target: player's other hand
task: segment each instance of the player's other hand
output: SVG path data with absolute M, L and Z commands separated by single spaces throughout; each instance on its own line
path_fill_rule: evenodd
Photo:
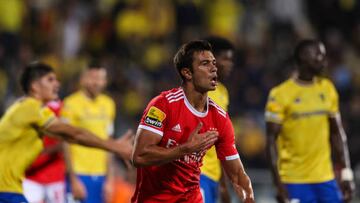
M 115 141 L 116 145 L 116 149 L 115 153 L 125 161 L 131 159 L 131 155 L 133 150 L 133 144 L 135 136 L 132 130 L 128 129 L 124 134 Z
M 346 203 L 351 201 L 353 194 L 353 193 L 355 189 L 355 183 L 352 181 L 342 181 L 340 182 L 340 186 L 343 196 L 344 202 L 346 202 Z
M 210 130 L 203 133 L 199 133 L 199 132 L 203 125 L 201 121 L 190 135 L 188 139 L 187 144 L 188 151 L 189 153 L 202 151 L 205 150 L 210 147 L 217 141 L 218 137 L 218 132 L 215 130 Z

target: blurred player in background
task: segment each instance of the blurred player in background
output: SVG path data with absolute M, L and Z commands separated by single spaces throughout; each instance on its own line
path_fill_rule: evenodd
M 268 140 L 268 152 L 270 159 L 274 181 L 278 191 L 277 197 L 279 202 L 321 203 L 326 202 L 348 202 L 351 198 L 354 187 L 353 174 L 350 165 L 346 136 L 341 121 L 338 102 L 338 94 L 331 81 L 320 76 L 326 64 L 326 54 L 324 45 L 320 42 L 315 40 L 303 40 L 296 46 L 294 55 L 297 67 L 296 75 L 271 90 L 266 107 L 266 120 Z M 331 155 L 332 148 L 336 163 L 341 169 L 340 182 L 340 190 L 334 176 Z
M 66 121 L 75 126 L 88 130 L 96 135 L 101 139 L 105 140 L 110 139 L 114 132 L 115 104 L 113 100 L 108 96 L 102 93 L 107 83 L 107 72 L 105 68 L 97 64 L 91 64 L 82 74 L 80 81 L 81 89 L 65 98 L 64 101 L 64 108 L 62 112 L 62 116 Z M 70 144 L 69 153 L 70 162 L 68 166 L 70 176 L 69 178 L 71 190 L 75 199 L 78 199 L 85 203 L 99 203 L 111 200 L 113 173 L 111 163 L 111 159 L 108 153 L 104 151 L 74 144 Z
M 235 145 L 234 130 L 230 119 L 227 113 L 207 96 L 208 91 L 215 90 L 217 83 L 217 75 L 216 60 L 211 51 L 211 45 L 206 41 L 191 41 L 180 48 L 174 58 L 174 63 L 183 81 L 181 87 L 163 92 L 158 96 L 151 100 L 144 112 L 138 128 L 133 155 L 133 162 L 137 169 L 137 181 L 136 190 L 131 202 L 147 203 L 154 202 L 165 202 L 169 203 L 182 202 L 203 202 L 199 184 L 200 174 L 200 167 L 202 163 L 202 159 L 208 149 L 215 144 L 218 157 L 221 161 L 224 170 L 229 177 L 238 196 L 247 203 L 254 202 L 254 196 L 250 180 L 245 172 L 237 151 Z
M 0 202 L 13 203 L 28 202 L 23 194 L 22 182 L 25 177 L 25 171 L 36 158 L 43 149 L 42 136 L 46 134 L 61 137 L 71 142 L 76 142 L 88 146 L 104 149 L 114 152 L 123 159 L 127 160 L 130 156 L 132 149 L 132 142 L 130 135 L 126 136 L 116 141 L 99 139 L 97 136 L 85 130 L 66 124 L 59 120 L 49 108 L 44 105 L 48 102 L 58 98 L 59 83 L 52 68 L 45 64 L 35 62 L 27 66 L 21 76 L 20 82 L 25 95 L 9 107 L 0 121 Z
M 47 136 L 43 137 L 43 138 L 44 149 L 41 153 L 33 163 L 26 171 L 26 178 L 23 183 L 24 194 L 27 200 L 32 203 L 65 203 L 65 165 L 63 157 L 63 143 L 61 140 Z M 59 116 L 61 109 L 63 103 L 59 100 L 55 100 L 47 103 L 47 107 L 54 112 L 57 117 Z
M 219 106 L 226 111 L 228 111 L 229 99 L 228 89 L 221 83 L 229 76 L 233 67 L 233 62 L 234 48 L 232 44 L 226 39 L 219 37 L 212 36 L 204 39 L 211 44 L 212 48 L 212 52 L 216 59 L 217 75 L 218 83 L 215 91 L 208 91 L 208 96 Z M 225 178 L 222 174 L 221 164 L 216 154 L 215 145 L 206 152 L 203 161 L 203 165 L 201 168 L 200 184 L 201 190 L 203 197 L 204 203 L 216 203 L 218 198 L 219 190 L 220 186 L 220 195 L 222 203 L 230 203 L 230 197 L 226 185 Z

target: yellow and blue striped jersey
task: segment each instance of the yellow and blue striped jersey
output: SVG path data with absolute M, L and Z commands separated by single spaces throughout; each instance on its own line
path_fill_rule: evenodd
M 98 95 L 95 99 L 91 99 L 85 95 L 84 91 L 78 91 L 64 99 L 64 107 L 61 113 L 61 117 L 69 123 L 75 126 L 88 130 L 103 139 L 108 139 L 109 135 L 113 135 L 113 125 L 115 114 L 115 106 L 114 102 L 110 97 L 103 94 Z M 107 170 L 107 152 L 102 150 L 78 145 L 76 144 L 70 144 L 70 156 L 73 168 L 75 173 L 85 175 L 105 175 Z
M 201 168 L 201 173 L 206 176 L 217 182 L 220 180 L 221 176 L 221 167 L 220 162 L 217 157 L 215 148 L 213 145 L 206 153 L 203 159 L 203 165 Z M 208 96 L 217 104 L 226 111 L 227 111 L 229 103 L 229 96 L 228 92 L 226 88 L 223 84 L 219 83 L 215 91 L 210 91 L 208 92 Z
M 307 85 L 303 85 L 296 82 L 295 79 L 291 78 L 271 90 L 266 107 L 266 111 L 265 115 L 266 121 L 278 123 L 282 125 L 281 132 L 277 138 L 278 162 L 279 173 L 282 181 L 286 183 L 317 183 L 327 181 L 334 178 L 333 170 L 331 160 L 330 133 L 328 118 L 338 115 L 339 111 L 338 106 L 338 94 L 332 83 L 328 79 L 322 78 L 316 78 L 313 84 Z
M 43 148 L 43 143 L 40 135 L 40 131 L 45 130 L 56 118 L 53 112 L 48 107 L 43 106 L 42 102 L 31 97 L 25 97 L 12 104 L 0 120 L 0 192 L 5 192 L 22 193 L 22 181 L 25 175 L 25 171 L 31 164 L 42 150 Z

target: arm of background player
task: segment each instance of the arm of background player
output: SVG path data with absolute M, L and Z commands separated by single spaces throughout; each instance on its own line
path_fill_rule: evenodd
M 204 150 L 214 144 L 217 139 L 218 135 L 218 131 L 208 131 L 199 135 L 198 131 L 202 128 L 202 123 L 199 124 L 189 137 L 188 141 L 186 143 L 170 148 L 166 148 L 158 146 L 161 140 L 161 136 L 153 132 L 143 129 L 139 129 L 136 136 L 135 141 L 135 145 L 132 158 L 134 165 L 137 167 L 141 166 L 156 165 L 167 163 L 182 157 L 187 154 Z
M 288 200 L 288 196 L 287 191 L 283 184 L 282 183 L 280 178 L 277 164 L 278 158 L 278 154 L 276 146 L 276 140 L 281 130 L 282 126 L 283 125 L 271 122 L 266 122 L 267 145 L 266 147 L 268 159 L 270 160 L 271 173 L 272 173 L 274 183 L 277 188 L 277 201 L 280 203 L 287 202 Z
M 86 198 L 87 194 L 86 189 L 84 185 L 81 181 L 76 175 L 74 171 L 72 166 L 72 162 L 70 153 L 69 144 L 65 143 L 64 144 L 64 158 L 66 166 L 66 170 L 67 174 L 70 184 L 71 189 L 71 193 L 74 199 L 79 200 Z
M 239 159 L 230 160 L 226 160 L 222 161 L 222 165 L 232 184 L 234 189 L 238 196 L 242 199 L 244 203 L 251 203 L 255 202 L 254 197 L 254 195 L 250 179 L 246 173 L 244 169 L 240 159 L 238 158 Z
M 109 154 L 111 153 L 107 154 L 107 165 L 106 176 L 106 180 L 103 187 L 103 192 L 105 200 L 105 202 L 111 202 L 112 199 L 114 195 L 114 188 L 116 167 L 115 157 L 111 154 Z M 127 137 L 128 135 L 132 135 L 130 136 L 134 138 L 132 130 L 128 129 L 125 133 L 118 138 L 118 139 L 122 139 L 123 137 Z M 128 160 L 121 160 L 125 165 L 129 170 L 131 167 L 130 161 Z M 111 140 L 113 136 L 109 136 L 110 141 Z
M 332 149 L 334 150 L 336 165 L 341 167 L 341 182 L 340 186 L 341 188 L 346 202 L 351 200 L 352 196 L 355 186 L 353 179 L 353 173 L 351 169 L 350 162 L 347 140 L 346 134 L 343 128 L 340 115 L 338 114 L 333 117 L 329 117 L 331 140 Z
M 115 176 L 115 168 L 114 158 L 112 154 L 108 153 L 107 156 L 107 163 L 106 176 L 106 180 L 103 186 L 103 196 L 105 200 L 105 202 L 111 202 L 112 197 L 113 197 Z
M 90 147 L 98 148 L 113 152 L 117 154 L 120 157 L 125 160 L 129 160 L 131 156 L 132 148 L 132 134 L 128 134 L 124 136 L 117 140 L 104 140 L 96 136 L 90 132 L 86 130 L 80 128 L 74 127 L 59 120 L 55 120 L 44 130 L 46 134 L 49 134 L 61 137 L 70 142 Z
M 225 179 L 227 179 L 225 175 L 224 176 L 224 172 L 222 168 L 221 177 L 219 182 L 219 186 L 220 198 L 222 203 L 229 203 L 231 202 L 231 198 L 227 187 L 227 182 L 226 184 L 227 180 Z

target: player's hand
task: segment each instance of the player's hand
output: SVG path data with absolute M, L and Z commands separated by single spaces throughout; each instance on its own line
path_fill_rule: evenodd
M 86 198 L 87 194 L 86 189 L 82 182 L 76 177 L 71 179 L 71 191 L 74 199 L 77 200 L 82 200 Z
M 283 187 L 285 186 L 280 186 L 282 187 L 278 188 L 278 193 L 277 191 L 276 199 L 278 203 L 290 203 L 288 196 L 288 194 L 285 188 Z
M 135 135 L 134 134 L 132 130 L 128 129 L 120 138 L 116 139 L 117 148 L 115 153 L 125 161 L 130 160 L 131 160 L 131 156 L 133 149 L 133 144 Z
M 186 142 L 189 152 L 190 153 L 195 152 L 199 152 L 205 150 L 210 147 L 217 141 L 218 137 L 218 132 L 214 130 L 210 130 L 204 133 L 199 133 L 199 132 L 203 125 L 201 121 L 190 135 L 188 139 L 187 144 Z
M 105 203 L 109 203 L 113 201 L 112 200 L 114 192 L 114 183 L 113 179 L 110 178 L 110 181 L 108 178 L 105 182 L 103 188 L 104 199 Z
M 230 195 L 228 190 L 227 187 L 225 177 L 223 173 L 222 176 L 220 180 L 219 189 L 221 202 L 224 203 L 230 203 L 231 201 Z
M 342 181 L 340 182 L 340 186 L 343 196 L 344 202 L 350 202 L 352 198 L 354 190 L 355 190 L 355 185 L 353 181 Z
M 243 201 L 243 203 L 255 203 L 255 202 L 254 198 L 252 198 L 248 197 L 250 198 L 245 198 Z

